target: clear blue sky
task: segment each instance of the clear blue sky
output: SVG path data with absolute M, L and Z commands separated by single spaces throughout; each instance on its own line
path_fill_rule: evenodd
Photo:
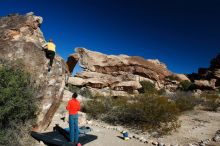
M 178 73 L 189 73 L 196 72 L 199 67 L 208 67 L 210 60 L 220 52 L 220 0 L 130 0 L 0 0 L 0 17 L 12 13 L 19 13 L 23 14 L 32 11 L 37 15 L 43 16 L 44 20 L 41 27 L 46 39 L 53 38 L 57 46 L 57 53 L 66 59 L 69 54 L 73 53 L 75 47 L 82 47 L 108 54 L 125 54 L 133 56 L 141 56 L 147 59 L 158 59 L 166 64 L 171 71 Z

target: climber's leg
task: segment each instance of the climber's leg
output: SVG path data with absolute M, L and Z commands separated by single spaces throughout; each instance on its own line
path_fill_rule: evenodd
M 46 49 L 45 50 L 44 49 L 46 58 L 50 59 L 49 58 L 49 56 L 50 52 Z
M 49 63 L 50 67 L 52 67 L 53 61 L 55 56 L 55 52 L 51 51 L 50 56 L 50 65 Z
M 53 51 L 47 50 L 47 55 L 50 61 L 49 60 L 49 64 L 48 71 L 50 72 L 51 69 L 53 64 L 53 60 L 55 55 L 55 52 Z

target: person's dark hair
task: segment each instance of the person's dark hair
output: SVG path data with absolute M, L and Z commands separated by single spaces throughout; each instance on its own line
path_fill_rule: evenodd
M 77 93 L 75 91 L 72 95 L 72 98 L 77 98 Z

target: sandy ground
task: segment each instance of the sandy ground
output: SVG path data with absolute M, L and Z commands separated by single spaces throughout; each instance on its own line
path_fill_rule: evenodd
M 162 143 L 176 144 L 176 143 L 184 145 L 184 144 L 197 142 L 202 140 L 211 139 L 216 134 L 214 133 L 220 129 L 220 112 L 216 113 L 214 112 L 210 112 L 198 110 L 196 111 L 191 111 L 186 113 L 180 117 L 181 125 L 181 126 L 178 130 L 178 131 L 172 133 L 172 135 L 164 136 L 163 138 L 159 138 L 158 140 L 164 142 Z
M 164 136 L 161 138 L 148 138 L 149 141 L 153 141 L 162 142 L 163 144 L 170 145 L 178 145 L 176 144 L 183 145 L 193 144 L 203 140 L 210 139 L 214 136 L 216 131 L 220 128 L 220 113 L 210 112 L 198 110 L 199 111 L 191 111 L 186 113 L 180 117 L 181 125 L 181 127 L 175 132 L 174 132 L 170 135 Z M 127 141 L 121 140 L 123 139 L 117 138 L 122 135 L 118 132 L 113 130 L 108 130 L 100 127 L 92 126 L 94 130 L 91 134 L 97 135 L 99 139 L 88 144 L 85 145 L 88 146 L 93 146 L 91 145 L 100 146 L 125 146 L 123 145 L 132 146 L 142 145 L 149 146 L 153 144 L 146 144 L 142 143 L 137 140 L 133 139 Z M 211 142 L 207 145 L 212 146 L 220 146 L 220 142 L 216 143 L 217 142 Z
M 170 135 L 164 136 L 160 138 L 155 138 L 144 135 L 139 136 L 143 137 L 148 140 L 148 142 L 154 141 L 161 142 L 167 145 L 174 145 L 178 144 L 184 146 L 188 145 L 189 143 L 193 144 L 198 142 L 202 140 L 210 139 L 214 136 L 216 131 L 220 129 L 220 112 L 211 112 L 199 110 L 194 110 L 196 111 L 190 111 L 183 114 L 179 119 L 181 122 L 181 127 Z M 149 144 L 143 143 L 141 142 L 136 139 L 131 139 L 127 141 L 124 140 L 120 138 L 121 134 L 119 131 L 108 129 L 98 126 L 94 126 L 95 121 L 93 124 L 89 125 L 93 130 L 93 131 L 89 133 L 98 136 L 98 139 L 86 144 L 86 146 L 141 146 L 143 145 L 148 146 L 152 146 L 152 144 L 147 143 Z M 60 116 L 54 116 L 54 118 L 50 126 L 47 131 L 52 131 L 52 127 L 56 124 L 58 124 L 62 127 L 64 128 L 68 127 L 68 123 L 61 120 L 60 121 Z M 220 146 L 220 142 L 218 143 L 214 142 L 210 142 L 207 146 Z M 133 133 L 129 133 L 132 134 L 133 136 Z
M 128 141 L 123 140 L 119 137 L 123 136 L 120 134 L 120 132 L 115 131 L 102 128 L 94 126 L 92 126 L 90 127 L 94 130 L 90 133 L 98 136 L 98 139 L 87 144 L 84 146 L 126 146 L 124 145 L 129 146 L 146 146 L 146 144 L 142 143 L 141 143 L 138 141 L 134 139 L 126 140 Z

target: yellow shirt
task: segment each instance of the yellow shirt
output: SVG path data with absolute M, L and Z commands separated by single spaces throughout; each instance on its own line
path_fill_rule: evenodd
M 50 42 L 48 42 L 47 45 L 47 49 L 52 51 L 56 52 L 56 45 L 54 43 Z

